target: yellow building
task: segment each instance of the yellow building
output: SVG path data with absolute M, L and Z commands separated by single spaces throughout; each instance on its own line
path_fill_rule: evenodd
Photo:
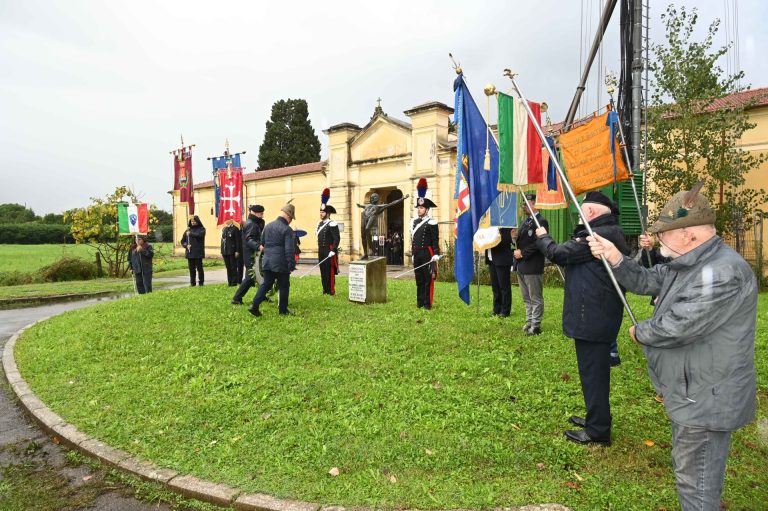
M 296 208 L 296 218 L 292 224 L 292 228 L 305 230 L 310 234 L 301 240 L 302 258 L 314 258 L 317 254 L 315 229 L 319 220 L 320 194 L 326 186 L 331 192 L 329 203 L 338 211 L 332 218 L 341 225 L 341 261 L 358 260 L 362 255 L 361 228 L 361 205 L 367 204 L 372 193 L 379 194 L 381 204 L 391 202 L 408 195 L 405 201 L 384 211 L 379 220 L 378 233 L 389 236 L 398 231 L 404 241 L 405 253 L 410 251 L 410 221 L 415 215 L 416 184 L 420 178 L 427 178 L 429 190 L 427 194 L 438 206 L 429 213 L 439 221 L 442 245 L 452 236 L 455 201 L 453 197 L 456 137 L 449 133 L 449 119 L 454 110 L 441 102 L 429 102 L 405 111 L 410 123 L 390 117 L 377 107 L 372 118 L 364 127 L 349 123 L 336 124 L 323 132 L 328 136 L 329 158 L 325 161 L 244 174 L 244 205 L 261 204 L 266 208 L 264 219 L 268 222 L 277 217 L 281 206 L 291 199 Z M 209 181 L 194 186 L 196 211 L 207 231 L 206 241 L 207 255 L 218 256 L 221 228 L 216 228 L 213 182 Z M 178 202 L 178 192 L 173 192 L 176 253 L 181 256 L 184 252 L 178 244 L 186 225 L 186 204 Z

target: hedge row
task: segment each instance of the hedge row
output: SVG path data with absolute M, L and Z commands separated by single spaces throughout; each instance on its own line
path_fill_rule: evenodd
M 0 244 L 50 244 L 75 243 L 70 233 L 70 226 L 66 225 L 29 223 L 21 224 L 4 224 L 0 225 Z
M 20 224 L 0 224 L 0 244 L 50 244 L 75 243 L 70 232 L 70 226 L 66 225 L 31 223 L 24 223 Z M 170 225 L 163 225 L 159 226 L 155 226 L 154 231 L 150 236 L 157 242 L 164 241 L 168 242 L 173 241 L 173 227 Z

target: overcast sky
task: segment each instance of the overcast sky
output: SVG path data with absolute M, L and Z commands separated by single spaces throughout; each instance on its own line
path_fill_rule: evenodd
M 221 155 L 227 137 L 233 151 L 248 151 L 243 160 L 248 171 L 254 169 L 272 103 L 283 98 L 305 98 L 308 102 L 311 121 L 323 145 L 321 157 L 327 158 L 326 138 L 321 130 L 343 121 L 363 126 L 371 116 L 379 96 L 388 115 L 407 121 L 402 111 L 432 99 L 453 105 L 452 82 L 455 76 L 447 53 L 452 52 L 461 63 L 472 92 L 485 111 L 482 87 L 489 82 L 506 91 L 509 86 L 501 71 L 508 66 L 520 74 L 518 82 L 529 99 L 549 102 L 552 121 L 563 119 L 580 76 L 580 53 L 586 53 L 597 23 L 601 0 L 540 0 L 536 2 L 432 1 L 334 2 L 133 1 L 129 2 L 0 0 L 0 203 L 21 202 L 41 214 L 87 205 L 91 196 L 103 196 L 123 184 L 131 186 L 142 199 L 170 212 L 173 175 L 169 151 L 177 147 L 182 132 L 186 143 L 194 143 L 194 175 L 196 183 L 210 178 L 208 156 Z M 677 3 L 698 6 L 702 28 L 716 17 L 726 20 L 726 6 L 739 1 L 739 59 L 747 81 L 755 87 L 768 86 L 768 67 L 764 55 L 767 39 L 768 2 L 757 0 L 703 0 Z M 603 45 L 603 67 L 619 71 L 618 7 Z M 664 39 L 659 19 L 668 2 L 651 0 L 651 39 Z M 599 93 L 594 84 L 585 91 L 583 112 L 596 109 Z M 722 26 L 718 43 L 726 43 L 726 26 Z

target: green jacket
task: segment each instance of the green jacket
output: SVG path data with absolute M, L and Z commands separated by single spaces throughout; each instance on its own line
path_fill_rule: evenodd
M 671 421 L 681 425 L 719 431 L 732 431 L 751 421 L 755 416 L 756 386 L 754 350 L 758 288 L 752 269 L 740 255 L 715 236 L 693 251 L 647 270 L 627 257 L 614 269 L 617 280 L 635 294 L 659 296 L 652 318 L 639 323 L 635 333 L 639 342 L 644 345 L 649 371 L 658 393 L 664 396 L 664 403 Z

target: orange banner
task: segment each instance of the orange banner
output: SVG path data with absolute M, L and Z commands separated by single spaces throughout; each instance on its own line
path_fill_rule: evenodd
M 536 207 L 539 209 L 560 209 L 565 208 L 567 204 L 563 193 L 563 189 L 559 175 L 556 174 L 557 190 L 548 190 L 546 179 L 549 161 L 549 154 L 546 148 L 542 148 L 542 160 L 543 174 L 545 177 L 545 181 L 537 185 L 536 190 Z
M 608 185 L 614 182 L 613 165 L 613 156 L 611 152 L 610 128 L 606 123 L 608 111 L 585 124 L 568 132 L 561 134 L 559 139 L 564 165 L 568 180 L 576 195 Z M 613 139 L 616 156 L 616 181 L 629 180 L 629 173 L 621 154 L 621 149 L 618 143 Z

